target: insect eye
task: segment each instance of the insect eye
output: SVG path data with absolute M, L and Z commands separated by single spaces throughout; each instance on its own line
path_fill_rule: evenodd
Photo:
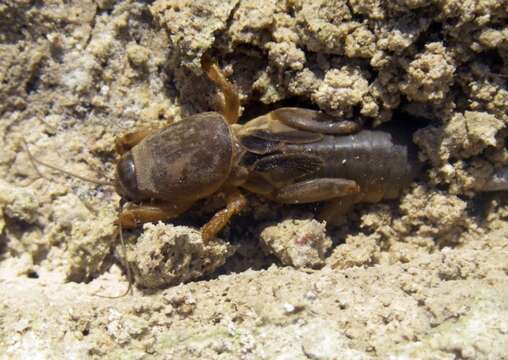
M 133 200 L 139 198 L 139 191 L 137 182 L 135 164 L 131 153 L 129 152 L 121 158 L 117 165 L 117 177 L 116 182 L 117 186 L 117 190 L 119 194 L 128 199 Z

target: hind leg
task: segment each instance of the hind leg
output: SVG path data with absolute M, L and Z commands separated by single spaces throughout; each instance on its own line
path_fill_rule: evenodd
M 334 199 L 325 203 L 319 212 L 317 216 L 318 220 L 325 221 L 329 225 L 339 225 L 343 222 L 344 218 L 348 211 L 352 208 L 354 204 L 358 202 L 358 197 L 354 195 L 351 195 L 340 198 Z
M 277 109 L 269 113 L 269 118 L 280 121 L 286 125 L 301 130 L 325 134 L 344 135 L 355 133 L 361 130 L 361 124 L 357 122 L 349 120 L 335 118 L 322 112 L 308 109 L 287 107 Z
M 274 197 L 275 201 L 286 204 L 299 204 L 325 201 L 337 198 L 346 197 L 358 193 L 360 189 L 357 183 L 352 180 L 337 178 L 319 178 L 310 180 L 298 182 L 287 186 L 277 191 Z

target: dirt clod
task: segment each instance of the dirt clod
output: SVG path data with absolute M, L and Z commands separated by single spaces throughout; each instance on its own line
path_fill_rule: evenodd
M 144 231 L 129 254 L 128 259 L 133 268 L 137 285 L 143 288 L 162 288 L 190 281 L 211 273 L 225 262 L 228 256 L 232 254 L 233 248 L 227 243 L 218 239 L 205 243 L 201 237 L 200 231 L 180 226 L 160 224 L 144 224 Z
M 508 0 L 269 0 L 261 2 L 254 0 L 82 0 L 57 1 L 1 0 L 0 9 L 0 352 L 4 358 L 49 358 L 302 359 L 506 359 L 508 352 L 508 209 L 506 192 L 480 193 L 493 174 L 506 181 L 508 121 Z M 230 223 L 217 240 L 204 244 L 198 231 L 209 208 L 193 209 L 174 221 L 187 227 L 171 225 L 174 220 L 124 232 L 137 286 L 134 295 L 112 300 L 95 295 L 119 295 L 128 284 L 116 227 L 119 199 L 113 188 L 85 182 L 42 167 L 34 169 L 23 146 L 24 139 L 37 159 L 91 178 L 111 181 L 116 163 L 115 139 L 124 133 L 146 127 L 161 127 L 194 113 L 215 110 L 220 95 L 200 70 L 201 56 L 211 54 L 239 92 L 245 122 L 253 114 L 280 105 L 303 106 L 321 110 L 340 119 L 360 121 L 370 128 L 388 122 L 414 131 L 413 138 L 424 173 L 396 200 L 355 206 L 338 228 L 328 228 L 314 219 L 316 207 L 280 206 L 247 194 L 250 206 Z M 260 239 L 270 256 L 260 250 Z
M 330 237 L 326 233 L 326 224 L 313 220 L 305 220 L 287 219 L 278 224 L 264 228 L 260 235 L 261 240 L 268 252 L 276 256 L 281 262 L 284 265 L 292 266 L 296 268 L 317 268 L 324 265 L 324 260 L 328 250 L 332 244 Z

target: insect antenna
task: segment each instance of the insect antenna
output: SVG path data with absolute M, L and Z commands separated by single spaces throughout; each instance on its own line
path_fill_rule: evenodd
M 77 178 L 81 180 L 99 185 L 114 186 L 113 182 L 94 179 L 79 175 L 65 170 L 42 161 L 34 157 L 29 148 L 28 144 L 24 138 L 22 138 L 23 145 L 31 163 L 39 176 L 45 179 L 49 179 L 42 174 L 37 165 L 38 164 L 49 168 L 72 177 Z M 123 264 L 125 266 L 128 280 L 128 286 L 125 292 L 117 296 L 110 296 L 95 294 L 93 294 L 99 297 L 113 299 L 122 297 L 132 292 L 132 287 L 133 281 L 131 268 L 127 260 L 127 250 L 123 234 L 123 228 L 120 220 L 118 222 L 118 233 L 122 250 Z M 119 213 L 119 219 L 123 209 L 124 202 L 123 198 L 120 202 Z
M 44 166 L 56 171 L 72 177 L 77 178 L 83 181 L 99 185 L 110 186 L 114 186 L 113 182 L 89 178 L 60 168 L 42 161 L 34 157 L 30 150 L 28 145 L 25 139 L 23 137 L 22 141 L 25 149 L 28 155 L 29 159 L 37 173 L 41 177 L 47 179 L 40 171 L 37 164 Z
M 95 294 L 94 295 L 102 298 L 115 299 L 123 297 L 130 293 L 132 296 L 132 289 L 133 281 L 131 268 L 127 259 L 127 250 L 125 242 L 123 235 L 123 229 L 121 221 L 119 219 L 118 224 L 118 230 L 120 242 L 122 250 L 122 261 L 125 268 L 128 280 L 128 286 L 126 290 L 121 294 L 117 296 L 111 296 Z M 124 202 L 121 199 L 118 218 L 120 219 L 123 209 Z

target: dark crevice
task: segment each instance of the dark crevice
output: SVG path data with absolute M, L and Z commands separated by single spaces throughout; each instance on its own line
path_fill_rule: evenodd
M 352 5 L 350 1 L 346 1 L 345 4 L 348 8 L 349 11 L 351 15 L 351 21 L 355 21 L 361 23 L 365 21 L 366 20 L 366 16 L 363 14 L 355 12 Z
M 495 49 L 491 49 L 481 52 L 483 53 L 478 54 L 477 60 L 483 64 L 489 67 L 490 71 L 493 73 L 499 73 L 503 70 L 504 66 L 504 62 L 498 51 L 494 48 Z
M 224 29 L 216 31 L 214 34 L 215 37 L 209 49 L 213 52 L 214 50 L 219 48 L 218 44 L 225 42 L 225 38 L 230 28 L 233 21 L 234 16 L 236 13 L 241 4 L 241 1 L 238 1 L 238 2 L 233 8 L 229 14 L 227 20 L 225 21 L 225 25 Z
M 0 233 L 0 257 L 1 259 L 2 255 L 6 253 L 7 249 L 7 238 L 4 233 Z
M 404 110 L 405 105 L 409 103 L 405 100 L 403 100 L 398 108 L 393 111 L 392 118 L 390 122 L 391 126 L 394 126 L 407 129 L 411 134 L 418 130 L 426 127 L 436 120 L 431 120 L 421 117 L 416 116 L 408 113 Z
M 504 191 L 497 191 L 493 192 L 485 192 L 476 194 L 472 199 L 467 199 L 468 203 L 468 211 L 470 215 L 476 219 L 480 227 L 488 226 L 488 217 L 496 211 L 496 208 L 505 207 L 508 203 L 508 194 Z
M 427 30 L 423 32 L 415 42 L 415 46 L 418 53 L 423 52 L 427 44 L 434 42 L 445 42 L 443 35 L 443 23 L 434 21 L 430 25 Z
M 469 108 L 469 99 L 465 93 L 462 86 L 458 83 L 454 82 L 450 88 L 450 93 L 453 94 L 453 98 L 455 102 L 456 107 L 456 111 L 461 113 L 465 111 Z
M 25 85 L 25 91 L 29 96 L 32 92 L 36 91 L 40 83 L 41 70 L 43 66 L 43 62 L 42 61 L 38 63 L 37 63 L 35 68 L 32 73 Z
M 253 227 L 252 211 L 248 211 L 243 214 L 233 218 L 226 230 L 222 232 L 221 237 L 237 248 L 234 254 L 226 259 L 225 264 L 219 268 L 213 273 L 206 277 L 207 280 L 217 278 L 221 275 L 225 275 L 235 273 L 240 273 L 249 269 L 256 270 L 261 270 L 269 268 L 272 264 L 281 264 L 275 256 L 266 254 L 261 247 L 259 236 L 263 226 Z M 280 220 L 282 215 L 277 212 L 279 214 L 271 217 L 272 221 Z

